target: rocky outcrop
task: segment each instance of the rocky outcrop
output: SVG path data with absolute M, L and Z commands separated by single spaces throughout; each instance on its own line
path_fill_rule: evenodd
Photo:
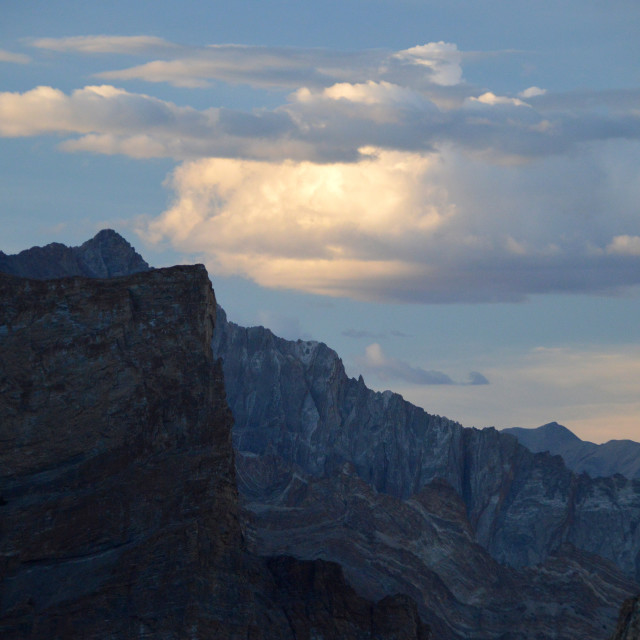
M 291 558 L 260 559 L 247 553 L 240 528 L 231 437 L 232 416 L 226 403 L 222 373 L 210 350 L 216 304 L 206 270 L 198 266 L 156 270 L 128 277 L 105 280 L 78 278 L 42 281 L 0 276 L 0 637 L 8 639 L 38 638 L 128 639 L 133 638 L 336 638 L 371 639 L 428 638 L 414 604 L 402 595 L 374 604 L 357 595 L 345 582 L 339 567 L 321 560 L 301 563 Z
M 244 328 L 228 322 L 221 311 L 212 349 L 223 358 L 228 397 L 235 418 L 234 437 L 240 490 L 250 515 L 247 530 L 256 550 L 266 553 L 290 553 L 303 558 L 323 558 L 338 561 L 359 591 L 371 597 L 398 591 L 412 595 L 439 637 L 546 637 L 569 638 L 599 637 L 614 625 L 619 601 L 636 590 L 640 544 L 640 484 L 618 477 L 595 481 L 569 472 L 559 457 L 531 453 L 512 437 L 493 430 L 469 429 L 407 403 L 398 394 L 371 392 L 361 380 L 348 379 L 337 354 L 321 343 L 281 340 L 262 327 Z
M 568 467 L 578 473 L 586 473 L 593 477 L 606 477 L 620 474 L 629 478 L 640 479 L 640 443 L 629 440 L 612 440 L 600 445 L 582 440 L 565 427 L 554 422 L 536 428 L 530 429 L 514 427 L 502 430 L 503 433 L 509 433 L 515 436 L 519 442 L 533 452 L 542 452 L 547 451 L 553 455 L 560 455 Z
M 73 276 L 80 276 L 104 278 L 122 276 L 149 270 L 149 266 L 128 242 L 113 230 L 105 229 L 78 247 L 68 247 L 59 243 L 52 243 L 43 247 L 33 247 L 14 255 L 7 255 L 0 251 L 0 272 L 31 278 L 46 279 Z
M 640 640 L 640 596 L 626 600 L 623 604 L 620 613 L 617 628 L 610 640 Z

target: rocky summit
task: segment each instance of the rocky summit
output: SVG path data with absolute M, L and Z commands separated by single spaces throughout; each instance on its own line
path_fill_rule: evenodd
M 0 251 L 0 272 L 31 278 L 46 279 L 73 276 L 83 276 L 101 278 L 122 276 L 149 270 L 149 266 L 128 242 L 114 230 L 106 229 L 100 231 L 91 239 L 76 247 L 68 247 L 59 243 L 52 243 L 42 247 L 33 247 L 14 255 L 7 255 Z
M 240 524 L 231 438 L 232 417 L 226 402 L 221 366 L 214 361 L 210 347 L 215 317 L 215 300 L 205 268 L 198 266 L 156 270 L 108 280 L 79 278 L 39 281 L 0 275 L 0 568 L 0 636 L 4 639 L 248 638 L 262 640 L 281 638 L 426 639 L 429 633 L 408 596 L 388 597 L 375 604 L 354 593 L 337 565 L 319 560 L 303 562 L 290 557 L 257 558 L 246 551 Z

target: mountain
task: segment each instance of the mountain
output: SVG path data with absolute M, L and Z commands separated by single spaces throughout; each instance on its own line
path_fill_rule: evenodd
M 559 457 L 544 453 L 535 454 L 519 444 L 514 436 L 491 430 L 466 429 L 447 418 L 431 415 L 390 392 L 376 393 L 367 388 L 363 379 L 348 379 L 338 355 L 321 342 L 282 340 L 263 327 L 244 328 L 229 322 L 219 307 L 212 343 L 214 355 L 222 358 L 227 398 L 235 419 L 233 430 L 236 474 L 242 508 L 238 515 L 250 550 L 259 555 L 285 554 L 306 561 L 339 562 L 349 583 L 371 601 L 400 592 L 413 598 L 438 639 L 483 638 L 605 638 L 613 632 L 620 603 L 640 589 L 640 484 L 618 476 L 596 480 L 570 472 Z
M 323 558 L 341 563 L 350 582 L 368 598 L 398 591 L 412 595 L 435 633 L 442 638 L 598 637 L 603 628 L 612 630 L 621 599 L 636 592 L 640 566 L 640 483 L 619 477 L 595 480 L 569 472 L 559 457 L 531 453 L 511 436 L 493 430 L 466 429 L 451 420 L 429 414 L 390 392 L 379 393 L 369 390 L 362 379 L 349 379 L 337 354 L 320 342 L 282 340 L 263 327 L 244 328 L 229 322 L 220 308 L 212 348 L 223 360 L 228 400 L 235 419 L 233 434 L 239 488 L 248 515 L 247 536 L 258 553 L 289 553 L 302 558 Z
M 428 631 L 418 616 L 416 605 L 406 596 L 389 597 L 375 604 L 354 593 L 337 565 L 320 560 L 306 562 L 283 556 L 260 558 L 247 551 L 240 525 L 231 436 L 232 417 L 226 402 L 221 365 L 214 361 L 210 346 L 215 317 L 215 299 L 206 271 L 200 266 L 154 270 L 115 279 L 31 280 L 0 274 L 0 542 L 0 636 L 5 640 L 67 638 L 99 639 L 162 638 L 288 640 L 307 638 L 367 640 L 428 639 Z
M 519 442 L 534 452 L 548 451 L 553 455 L 560 455 L 568 467 L 578 473 L 587 473 L 592 477 L 605 477 L 620 474 L 626 477 L 640 479 L 640 443 L 629 440 L 612 440 L 600 445 L 582 440 L 565 427 L 554 422 L 536 428 L 530 429 L 519 427 L 503 429 L 502 433 L 509 433 L 515 436 Z
M 125 239 L 113 230 L 107 229 L 99 231 L 96 236 L 77 247 L 68 247 L 59 243 L 52 243 L 42 247 L 33 247 L 16 255 L 7 255 L 0 251 L 0 272 L 25 277 L 43 279 L 77 276 L 97 277 L 101 278 L 122 276 L 149 270 L 149 266 Z

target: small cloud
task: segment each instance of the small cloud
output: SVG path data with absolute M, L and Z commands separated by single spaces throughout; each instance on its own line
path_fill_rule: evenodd
M 406 338 L 411 337 L 410 335 L 398 330 L 392 330 L 388 332 L 383 332 L 375 333 L 367 330 L 355 329 L 348 329 L 342 332 L 342 335 L 346 337 L 358 339 L 364 338 L 377 340 L 382 339 L 386 339 L 389 337 L 395 337 Z
M 417 46 L 393 54 L 392 58 L 411 64 L 429 68 L 432 74 L 431 81 L 436 84 L 444 86 L 451 86 L 459 84 L 462 80 L 462 70 L 461 66 L 462 54 L 458 49 L 456 44 L 440 41 Z
M 427 370 L 420 367 L 415 367 L 399 359 L 387 356 L 378 343 L 373 343 L 366 348 L 364 357 L 356 358 L 356 364 L 367 374 L 372 374 L 382 381 L 398 380 L 417 385 L 450 385 L 471 386 L 488 385 L 489 381 L 484 375 L 476 371 L 469 372 L 467 382 L 457 382 L 444 372 L 436 370 Z
M 492 92 L 487 92 L 477 97 L 472 97 L 468 98 L 468 103 L 471 105 L 479 103 L 492 106 L 500 105 L 523 106 L 529 106 L 524 102 L 517 98 L 511 98 L 497 95 Z
M 22 54 L 14 53 L 0 48 L 0 62 L 4 62 L 22 64 L 26 64 L 30 62 L 29 56 Z
M 419 367 L 414 367 L 398 359 L 387 357 L 378 343 L 373 343 L 366 348 L 364 358 L 360 359 L 359 363 L 368 373 L 372 373 L 382 380 L 401 380 L 419 385 L 452 385 L 456 383 L 445 373 L 433 370 L 426 370 Z
M 390 330 L 390 335 L 394 337 L 407 338 L 409 338 L 413 336 L 411 334 L 407 334 L 401 331 L 397 330 L 392 330 L 391 332 Z
M 518 94 L 518 96 L 525 99 L 533 97 L 545 95 L 547 93 L 547 89 L 542 89 L 536 86 L 531 86 Z
M 640 256 L 640 236 L 621 235 L 619 236 L 615 236 L 612 241 L 607 247 L 607 253 L 630 256 Z
M 374 333 L 370 331 L 366 330 L 354 329 L 348 329 L 343 331 L 342 330 L 342 335 L 346 337 L 357 339 L 365 338 L 372 339 L 382 339 L 386 337 L 386 335 L 382 333 Z
M 490 384 L 489 380 L 481 372 L 471 371 L 468 376 L 468 381 L 466 384 L 473 386 L 482 385 L 486 385 Z
M 87 36 L 78 36 L 62 38 L 40 38 L 31 42 L 32 46 L 43 49 L 61 52 L 74 52 L 88 54 L 104 53 L 113 54 L 140 54 L 160 50 L 173 50 L 180 49 L 180 46 L 158 37 L 140 35 L 136 36 L 91 35 Z

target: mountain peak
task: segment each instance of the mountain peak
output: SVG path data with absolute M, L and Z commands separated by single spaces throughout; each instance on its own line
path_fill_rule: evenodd
M 52 243 L 42 247 L 33 247 L 14 255 L 0 254 L 0 271 L 22 277 L 41 279 L 47 279 L 74 276 L 101 278 L 121 276 L 149 270 L 149 265 L 122 236 L 112 229 L 105 229 L 98 232 L 94 237 L 77 247 L 68 247 L 60 243 Z
M 111 229 L 103 229 L 92 238 L 84 243 L 79 247 L 74 248 L 90 275 L 97 277 L 115 277 L 149 270 L 149 265 L 135 250 L 132 245 L 119 234 Z

